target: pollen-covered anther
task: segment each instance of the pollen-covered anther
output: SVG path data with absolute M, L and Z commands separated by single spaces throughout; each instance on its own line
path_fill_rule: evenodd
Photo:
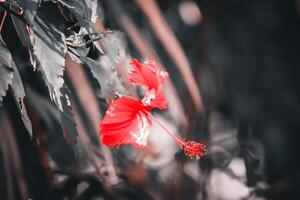
M 205 144 L 196 142 L 194 141 L 185 141 L 181 146 L 181 147 L 183 150 L 185 155 L 193 159 L 199 159 L 204 155 L 207 150 L 207 146 Z

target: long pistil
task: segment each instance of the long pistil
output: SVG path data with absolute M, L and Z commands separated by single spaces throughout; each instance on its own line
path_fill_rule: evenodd
M 188 156 L 192 158 L 201 158 L 204 154 L 206 151 L 207 147 L 205 144 L 196 142 L 194 141 L 185 141 L 183 140 L 171 131 L 166 127 L 153 115 L 149 112 L 147 110 L 147 112 L 158 125 L 168 133 L 168 135 L 172 137 L 176 142 L 184 151 L 184 153 Z

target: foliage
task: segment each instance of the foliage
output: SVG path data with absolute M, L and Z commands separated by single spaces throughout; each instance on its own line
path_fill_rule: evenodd
M 117 15 L 104 21 L 105 13 L 101 3 L 96 0 L 45 0 L 41 1 L 33 0 L 4 0 L 0 2 L 2 15 L 0 46 L 0 89 L 2 136 L 8 140 L 1 140 L 2 146 L 11 139 L 15 140 L 12 153 L 2 148 L 4 167 L 2 172 L 5 176 L 2 189 L 5 194 L 5 198 L 59 199 L 73 196 L 80 199 L 88 195 L 116 197 L 123 196 L 130 199 L 130 195 L 139 196 L 149 196 L 146 191 L 123 194 L 122 190 L 130 189 L 128 180 L 121 178 L 127 171 L 125 165 L 119 162 L 119 153 L 114 153 L 105 146 L 100 145 L 98 135 L 98 123 L 106 108 L 106 104 L 121 95 L 129 95 L 136 97 L 140 94 L 128 81 L 129 62 L 132 53 L 137 54 L 136 50 L 128 51 L 126 36 L 118 30 L 111 30 L 104 28 L 104 23 L 115 22 Z M 123 10 L 122 6 L 119 1 L 107 2 L 103 5 L 115 13 L 116 9 Z M 131 38 L 143 57 L 150 57 L 161 64 L 158 58 L 139 50 L 136 38 Z M 81 192 L 70 192 L 73 187 L 81 188 L 84 181 L 89 185 Z M 158 102 L 163 100 L 158 98 L 157 106 L 166 108 L 166 102 Z M 162 98 L 162 86 L 157 86 L 155 89 Z M 173 116 L 173 119 L 178 120 L 183 124 L 182 117 Z M 177 93 L 173 91 L 168 98 L 177 97 Z M 171 105 L 178 104 L 181 100 L 175 99 Z M 38 171 L 29 168 L 34 163 Z M 19 176 L 14 176 L 14 170 L 19 170 Z M 112 188 L 117 186 L 116 193 L 111 193 Z M 129 150 L 125 148 L 120 151 L 125 153 Z M 9 138 L 7 134 L 13 134 L 14 138 Z M 132 162 L 130 156 L 127 156 L 128 161 Z M 127 18 L 125 12 L 122 20 Z
M 300 85 L 298 76 L 300 43 L 299 6 L 295 0 L 281 1 L 277 0 L 253 1 L 230 0 L 224 1 L 184 0 L 127 0 L 0 0 L 0 199 L 179 199 L 299 199 L 299 130 L 299 97 Z M 111 118 L 105 116 L 105 111 L 118 106 L 127 110 L 132 103 L 142 107 L 129 110 L 134 113 L 144 111 L 138 114 L 144 124 L 141 128 L 149 127 L 148 115 L 153 120 L 147 148 L 142 151 L 122 145 L 118 150 L 104 146 L 105 141 L 98 134 L 102 125 L 102 135 L 135 123 L 131 115 L 120 125 L 112 127 Z M 150 75 L 139 77 L 143 65 L 133 59 L 134 66 L 129 65 L 133 57 L 150 64 L 152 59 L 161 69 L 170 75 L 167 80 L 156 80 L 157 76 Z M 209 145 L 208 153 L 200 161 L 187 158 L 184 153 L 193 157 L 202 156 L 204 146 L 194 142 L 203 140 Z M 161 97 L 147 110 L 141 102 L 150 100 L 154 94 Z M 117 146 L 125 141 L 109 142 Z M 180 147 L 170 139 L 169 135 L 176 140 Z M 129 82 L 148 87 L 137 87 Z M 136 144 L 136 140 L 127 142 Z M 181 133 L 178 137 L 173 132 Z M 165 129 L 169 134 L 163 134 Z

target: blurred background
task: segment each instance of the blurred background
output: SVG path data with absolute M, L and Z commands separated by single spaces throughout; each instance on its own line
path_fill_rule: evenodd
M 0 189 L 1 199 L 87 199 L 100 200 L 104 199 L 231 200 L 300 199 L 300 165 L 299 161 L 300 121 L 300 81 L 298 70 L 300 63 L 300 22 L 300 0 L 243 0 L 197 0 L 15 0 L 0 0 L 0 178 Z M 100 144 L 99 123 L 103 117 L 109 102 L 121 95 L 141 97 L 144 91 L 128 83 L 127 73 L 130 69 L 129 62 L 134 57 L 142 61 L 153 60 L 170 75 L 164 87 L 169 109 L 165 111 L 155 110 L 154 115 L 168 128 L 184 138 L 201 141 L 209 146 L 205 156 L 199 160 L 189 159 L 169 136 L 154 122 L 149 138 L 147 151 L 142 151 L 125 144 L 119 149 L 111 149 Z

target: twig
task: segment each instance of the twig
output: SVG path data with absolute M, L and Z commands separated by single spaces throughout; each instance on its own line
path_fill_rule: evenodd
M 72 6 L 68 5 L 68 4 L 61 0 L 57 0 L 58 3 L 62 3 L 61 4 L 69 9 L 73 9 L 76 7 Z
M 5 10 L 3 17 L 1 21 L 0 28 L 0 32 L 1 34 L 2 30 L 5 20 L 7 16 L 7 11 Z
M 97 36 L 93 38 L 92 38 L 86 42 L 83 42 L 79 44 L 74 44 L 71 39 L 68 39 L 67 37 L 66 42 L 67 46 L 74 48 L 78 48 L 86 46 L 86 45 L 99 40 L 105 37 L 107 35 L 105 34 L 113 33 L 113 31 L 104 31 L 106 32 L 98 33 L 82 34 L 70 36 L 69 38 L 74 38 L 74 39 L 78 37 L 82 37 L 94 35 L 99 35 Z

